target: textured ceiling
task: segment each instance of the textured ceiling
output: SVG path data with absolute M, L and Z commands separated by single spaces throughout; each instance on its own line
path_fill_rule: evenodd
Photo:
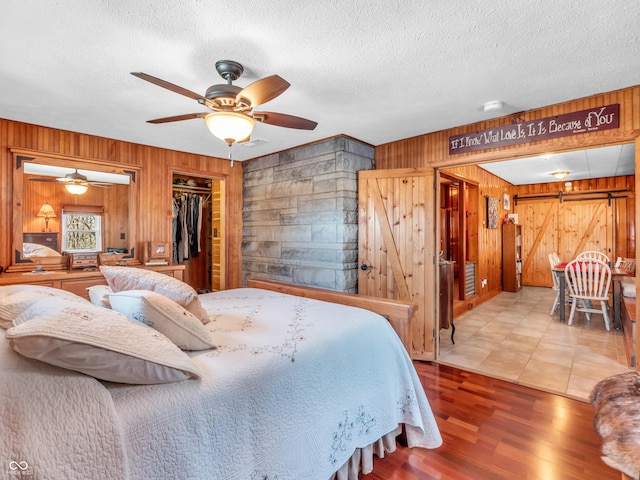
M 627 144 L 580 150 L 576 150 L 541 156 L 529 157 L 497 162 L 483 163 L 482 168 L 507 181 L 514 185 L 519 185 L 556 182 L 560 181 L 551 175 L 555 172 L 568 172 L 567 176 L 561 181 L 568 182 L 573 180 L 601 178 L 614 176 L 635 175 L 635 144 Z
M 491 118 L 480 107 L 487 101 L 502 100 L 506 107 L 494 117 L 640 84 L 640 3 L 636 0 L 531 0 L 523 3 L 510 0 L 405 0 L 391 1 L 333 0 L 306 2 L 295 0 L 254 1 L 142 0 L 4 0 L 1 7 L 0 54 L 0 117 L 182 151 L 221 157 L 229 155 L 226 144 L 212 136 L 201 119 L 158 125 L 145 123 L 150 119 L 206 110 L 194 101 L 131 76 L 131 71 L 142 71 L 202 94 L 212 84 L 223 83 L 213 64 L 222 58 L 242 62 L 246 73 L 234 83 L 242 87 L 262 77 L 277 73 L 291 83 L 290 89 L 260 109 L 305 117 L 319 122 L 314 132 L 258 124 L 253 132 L 254 146 L 234 146 L 231 154 L 235 160 L 249 159 L 343 133 L 375 145 Z

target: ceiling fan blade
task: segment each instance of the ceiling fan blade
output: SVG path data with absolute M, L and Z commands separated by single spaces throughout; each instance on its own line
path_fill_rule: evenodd
M 195 113 L 179 115 L 170 117 L 166 117 L 152 120 L 148 120 L 147 123 L 158 124 L 191 119 L 198 118 L 203 118 L 209 114 L 205 112 Z
M 105 188 L 109 189 L 112 184 L 100 183 L 88 182 L 87 186 L 93 186 L 101 188 Z
M 238 103 L 242 102 L 253 107 L 263 104 L 275 98 L 284 92 L 290 85 L 288 82 L 277 75 L 273 75 L 256 81 L 252 83 L 243 89 L 237 94 L 236 99 Z
M 137 77 L 159 86 L 179 94 L 198 101 L 201 103 L 205 103 L 206 99 L 201 95 L 184 88 L 171 83 L 150 75 L 146 74 L 142 72 L 131 72 L 131 74 Z
M 59 181 L 55 178 L 51 177 L 52 178 L 44 177 L 35 177 L 33 178 L 32 178 L 27 179 L 31 181 L 46 182 L 56 182 Z
M 304 130 L 313 130 L 317 126 L 317 122 L 295 116 L 285 114 L 270 112 L 254 112 L 253 116 L 255 120 L 271 125 Z

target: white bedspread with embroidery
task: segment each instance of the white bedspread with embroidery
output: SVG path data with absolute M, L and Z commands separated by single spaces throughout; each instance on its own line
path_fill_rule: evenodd
M 396 334 L 384 318 L 365 310 L 262 290 L 245 288 L 201 295 L 201 301 L 213 320 L 207 326 L 218 349 L 193 353 L 192 357 L 204 374 L 202 380 L 165 385 L 137 386 L 107 384 L 124 426 L 132 478 L 151 478 L 310 480 L 326 480 L 359 448 L 365 447 L 402 424 L 406 424 L 409 446 L 436 448 L 442 440 L 423 389 L 410 359 Z

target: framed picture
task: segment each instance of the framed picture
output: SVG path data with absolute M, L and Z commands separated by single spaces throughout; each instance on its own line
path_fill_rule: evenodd
M 499 199 L 494 197 L 486 196 L 486 210 L 487 228 L 492 229 L 497 229 L 498 221 L 498 211 Z
M 506 194 L 503 194 L 503 209 L 506 210 L 510 210 L 510 195 Z
M 170 249 L 168 243 L 147 242 L 144 244 L 143 255 L 143 260 L 146 265 L 167 265 L 169 261 L 170 257 Z

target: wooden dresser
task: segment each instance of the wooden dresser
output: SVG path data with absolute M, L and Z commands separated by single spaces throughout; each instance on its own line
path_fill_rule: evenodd
M 99 270 L 91 271 L 77 271 L 64 270 L 62 271 L 53 271 L 42 273 L 34 273 L 30 272 L 20 273 L 4 273 L 0 275 L 0 286 L 19 284 L 31 284 L 48 286 L 68 291 L 87 299 L 89 298 L 86 288 L 95 285 L 107 285 L 106 280 Z M 141 268 L 158 272 L 172 276 L 182 281 L 185 265 L 168 265 L 166 266 L 148 266 L 126 267 L 129 268 Z

